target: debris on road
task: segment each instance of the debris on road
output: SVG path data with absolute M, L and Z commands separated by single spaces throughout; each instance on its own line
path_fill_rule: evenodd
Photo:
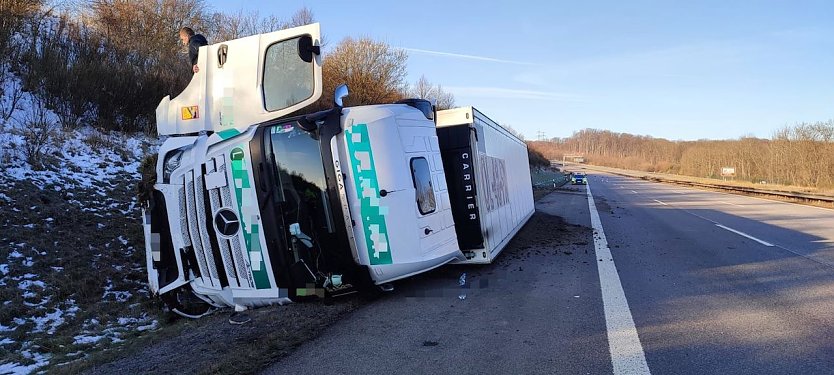
M 466 274 L 465 272 L 460 276 L 459 280 L 459 284 L 461 288 L 461 292 L 458 297 L 461 301 L 466 299 L 466 295 L 465 291 L 466 287 Z

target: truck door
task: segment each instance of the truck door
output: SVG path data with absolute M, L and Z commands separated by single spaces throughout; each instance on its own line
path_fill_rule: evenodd
M 413 193 L 411 197 L 411 208 L 416 215 L 421 255 L 426 255 L 435 251 L 443 245 L 455 240 L 451 210 L 436 131 L 434 127 L 401 127 L 400 131 L 408 167 Z
M 197 65 L 199 69 L 183 92 L 174 98 L 165 97 L 156 109 L 157 128 L 160 135 L 195 133 L 201 131 L 243 130 L 250 126 L 281 117 L 310 105 L 318 100 L 322 93 L 320 33 L 319 23 L 221 42 L 200 48 Z
M 370 106 L 346 109 L 344 138 L 346 142 L 345 159 L 350 161 L 350 171 L 346 184 L 347 195 L 351 197 L 351 211 L 355 216 L 355 236 L 361 264 L 371 265 L 376 281 L 394 280 L 441 265 L 461 255 L 457 245 L 440 154 L 433 122 L 425 120 L 419 112 L 413 113 L 404 106 Z

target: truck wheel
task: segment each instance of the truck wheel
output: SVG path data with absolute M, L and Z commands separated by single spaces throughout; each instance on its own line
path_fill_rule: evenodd
M 171 311 L 183 317 L 194 319 L 207 315 L 214 311 L 212 306 L 195 295 L 191 289 L 186 286 L 184 286 L 161 295 L 161 298 Z

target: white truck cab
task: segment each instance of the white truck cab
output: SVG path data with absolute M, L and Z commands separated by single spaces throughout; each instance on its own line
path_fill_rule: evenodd
M 334 109 L 306 115 L 292 116 L 320 99 L 322 90 L 319 24 L 315 24 L 201 47 L 197 73 L 183 93 L 174 98 L 165 97 L 156 109 L 159 136 L 169 136 L 158 151 L 157 182 L 144 220 L 148 275 L 152 292 L 159 295 L 174 312 L 191 317 L 201 316 L 212 306 L 251 307 L 282 303 L 312 295 L 323 296 L 359 286 L 368 288 L 420 273 L 453 261 L 466 259 L 459 249 L 431 105 L 424 101 L 341 108 L 341 88 Z

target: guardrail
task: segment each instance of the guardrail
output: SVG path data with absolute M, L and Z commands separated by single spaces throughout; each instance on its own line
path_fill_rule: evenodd
M 567 175 L 559 173 L 551 173 L 552 176 L 533 175 L 533 187 L 541 187 L 553 185 L 554 187 L 558 187 L 566 184 L 568 180 Z
M 768 190 L 737 186 L 721 184 L 714 184 L 682 180 L 660 176 L 654 176 L 644 172 L 634 172 L 612 168 L 581 164 L 581 166 L 587 169 L 596 170 L 623 176 L 658 182 L 670 183 L 687 186 L 723 190 L 754 195 L 771 196 L 792 199 L 809 202 L 820 202 L 834 204 L 834 197 L 776 190 Z M 572 164 L 573 168 L 579 164 Z
M 568 180 L 565 178 L 556 178 L 554 179 L 538 182 L 532 185 L 535 187 L 541 187 L 553 185 L 553 187 L 557 187 L 562 186 L 566 184 Z

